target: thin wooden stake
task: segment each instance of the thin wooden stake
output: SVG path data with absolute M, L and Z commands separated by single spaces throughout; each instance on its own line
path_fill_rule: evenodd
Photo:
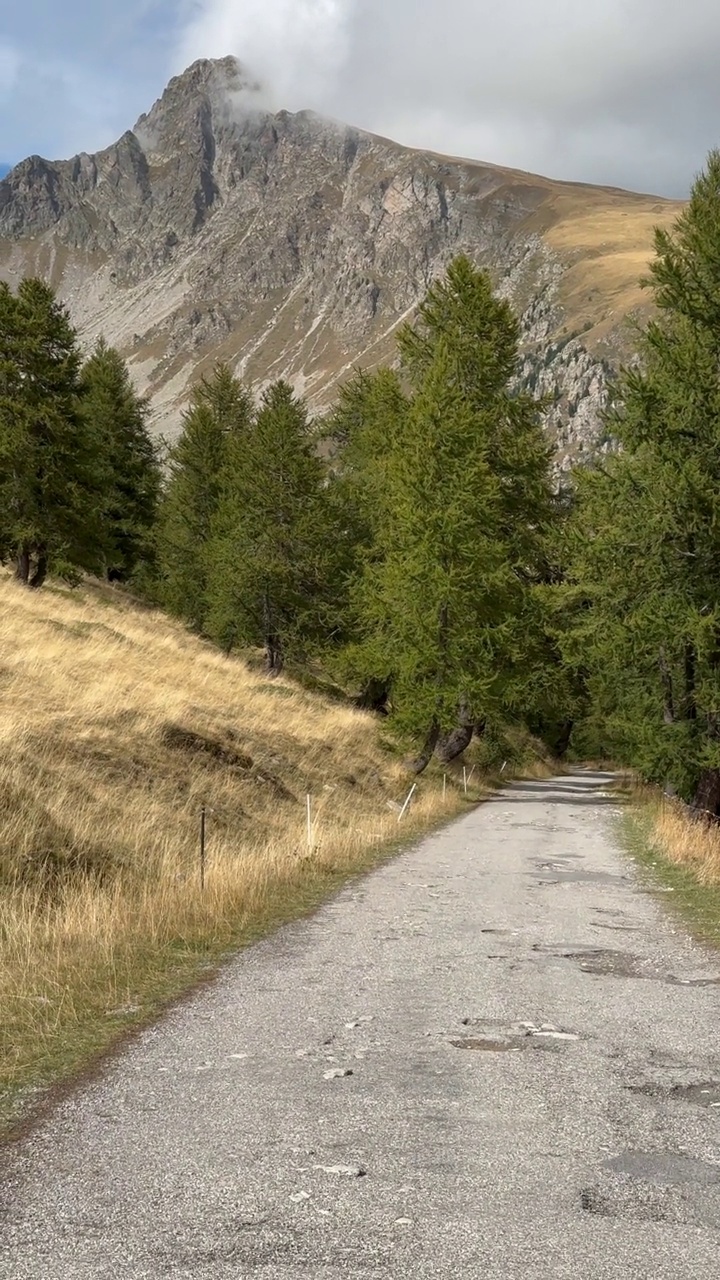
M 468 777 L 468 785 L 471 781 L 474 773 L 476 771 L 477 765 L 473 765 L 473 766 L 470 773 Z
M 406 799 L 398 816 L 398 823 L 401 821 L 408 807 L 417 788 L 417 783 L 414 783 Z
M 205 887 L 206 857 L 206 807 L 204 804 L 201 809 L 200 832 L 200 881 L 201 891 L 204 891 Z

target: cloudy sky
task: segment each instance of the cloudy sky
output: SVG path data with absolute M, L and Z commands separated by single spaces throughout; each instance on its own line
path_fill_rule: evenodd
M 720 3 L 716 0 L 473 0 L 23 0 L 0 0 L 0 166 L 34 152 L 57 158 L 107 145 L 132 124 L 159 94 L 168 78 L 199 56 L 237 55 L 266 85 L 274 105 L 294 110 L 309 107 L 408 143 L 565 177 L 683 196 L 710 147 L 720 144 Z

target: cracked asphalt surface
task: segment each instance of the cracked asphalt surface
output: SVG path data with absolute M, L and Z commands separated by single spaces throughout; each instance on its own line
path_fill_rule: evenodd
M 421 1278 L 710 1280 L 720 1267 L 720 958 L 692 942 L 659 901 L 642 890 L 613 833 L 618 809 L 605 776 L 584 772 L 546 782 L 519 783 L 345 891 L 311 919 L 290 925 L 229 963 L 218 979 L 132 1043 L 94 1079 L 73 1092 L 28 1138 L 0 1153 L 0 1276 L 9 1280 L 239 1280 L 376 1280 Z

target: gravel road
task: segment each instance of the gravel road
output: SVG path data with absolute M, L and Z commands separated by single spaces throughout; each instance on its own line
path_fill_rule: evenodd
M 584 773 L 545 782 L 519 783 L 346 891 L 310 920 L 291 925 L 230 963 L 217 980 L 136 1040 L 93 1081 L 79 1088 L 29 1137 L 0 1154 L 0 1276 L 9 1280 L 382 1280 L 459 1279 L 710 1280 L 720 1273 L 720 959 L 691 942 L 659 901 L 642 891 L 613 834 L 618 808 L 605 775 Z

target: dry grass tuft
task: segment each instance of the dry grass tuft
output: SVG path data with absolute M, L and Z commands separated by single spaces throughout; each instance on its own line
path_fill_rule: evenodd
M 651 830 L 651 842 L 666 860 L 690 871 L 700 885 L 708 887 L 720 886 L 720 826 L 704 819 L 691 817 L 684 807 L 665 798 L 658 806 Z
M 0 574 L 0 697 L 2 701 L 0 784 L 0 1099 L 18 1098 L 16 1092 L 68 1073 L 187 985 L 199 968 L 279 921 L 312 907 L 345 875 L 372 864 L 388 841 L 453 815 L 462 802 L 452 781 L 444 798 L 441 779 L 423 778 L 407 818 L 399 828 L 396 806 L 410 786 L 400 762 L 382 746 L 376 720 L 350 707 L 306 692 L 287 680 L 268 682 L 239 659 L 228 659 L 158 612 L 139 609 L 119 592 L 99 587 L 74 591 L 54 586 L 35 594 L 19 587 L 4 572 Z M 208 807 L 208 853 L 206 891 L 199 888 L 199 819 L 202 804 Z M 307 847 L 306 794 L 313 796 L 313 849 Z

